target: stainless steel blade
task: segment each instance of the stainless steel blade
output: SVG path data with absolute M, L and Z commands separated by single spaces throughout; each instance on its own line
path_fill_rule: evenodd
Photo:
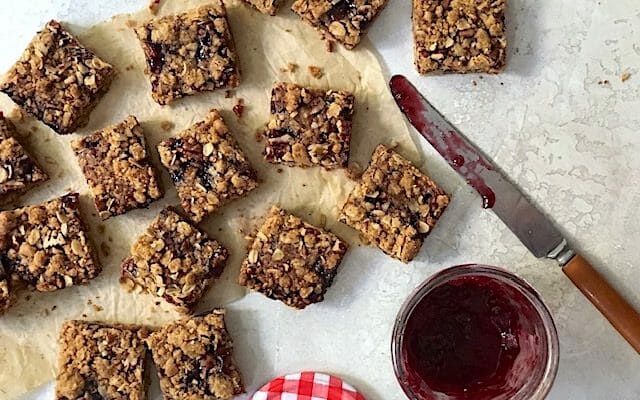
M 399 107 L 415 128 L 482 197 L 485 208 L 491 208 L 494 212 L 537 258 L 553 255 L 565 242 L 561 234 L 547 217 L 524 196 L 522 192 L 497 169 L 490 160 L 455 127 L 442 116 L 404 76 L 394 76 L 390 82 L 391 91 Z

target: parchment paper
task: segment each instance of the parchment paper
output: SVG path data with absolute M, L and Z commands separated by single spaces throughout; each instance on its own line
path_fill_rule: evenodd
M 79 35 L 81 42 L 95 50 L 99 56 L 117 67 L 119 76 L 91 116 L 90 124 L 74 135 L 61 137 L 30 117 L 15 121 L 24 136 L 23 141 L 51 176 L 51 181 L 22 197 L 20 205 L 37 203 L 73 190 L 83 194 L 83 210 L 104 267 L 102 275 L 88 285 L 46 294 L 21 292 L 18 303 L 0 318 L 0 399 L 12 399 L 55 378 L 58 327 L 66 319 L 82 319 L 143 324 L 157 326 L 177 318 L 178 314 L 163 302 L 157 307 L 155 296 L 128 294 L 118 284 L 119 262 L 127 255 L 131 243 L 164 206 L 178 203 L 175 191 L 167 173 L 160 167 L 155 146 L 162 140 L 202 119 L 210 108 L 220 108 L 228 125 L 257 170 L 261 181 L 260 187 L 246 198 L 232 203 L 202 223 L 202 228 L 229 248 L 232 256 L 221 279 L 214 284 L 197 311 L 224 305 L 241 297 L 245 292 L 235 282 L 246 244 L 245 236 L 271 204 L 277 203 L 313 223 L 323 224 L 355 245 L 357 241 L 355 232 L 337 222 L 338 209 L 353 186 L 345 171 L 327 172 L 319 168 L 306 170 L 268 165 L 262 158 L 263 144 L 256 141 L 256 133 L 268 120 L 270 90 L 273 83 L 282 80 L 318 87 L 353 91 L 357 100 L 353 131 L 351 162 L 365 167 L 376 144 L 398 145 L 404 155 L 416 162 L 419 154 L 407 128 L 388 91 L 381 65 L 365 43 L 355 51 L 347 51 L 337 47 L 335 53 L 328 53 L 318 34 L 286 9 L 277 17 L 264 16 L 235 1 L 226 1 L 231 25 L 240 58 L 242 74 L 241 84 L 232 98 L 226 99 L 224 90 L 180 100 L 170 107 L 161 107 L 151 100 L 149 82 L 144 75 L 144 56 L 131 27 L 152 17 L 146 9 L 135 15 L 120 15 Z M 120 121 L 132 113 L 143 125 L 153 163 L 161 169 L 166 196 L 146 210 L 137 210 L 104 222 L 97 217 L 89 192 L 69 145 L 72 139 Z M 207 0 L 164 0 L 158 15 L 171 14 L 206 4 Z M 246 106 L 244 115 L 240 120 L 230 111 L 238 98 L 243 98 Z M 324 74 L 321 79 L 312 78 L 307 68 L 312 65 L 322 68 Z M 3 94 L 0 98 L 0 110 L 8 111 L 15 107 Z M 299 66 L 295 72 L 285 71 L 290 62 Z

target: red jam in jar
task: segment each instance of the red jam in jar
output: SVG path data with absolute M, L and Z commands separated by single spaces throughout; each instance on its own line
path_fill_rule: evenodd
M 399 364 L 401 382 L 410 398 L 423 400 L 458 399 L 480 400 L 520 398 L 519 393 L 535 393 L 536 383 L 544 378 L 548 362 L 551 356 L 547 326 L 549 320 L 556 343 L 555 329 L 546 309 L 541 303 L 542 311 L 547 313 L 548 321 L 541 315 L 541 310 L 525 292 L 510 282 L 506 271 L 498 270 L 506 276 L 500 279 L 489 274 L 462 274 L 442 280 L 425 291 L 414 300 L 404 319 L 399 346 Z M 536 397 L 523 396 L 527 399 Z

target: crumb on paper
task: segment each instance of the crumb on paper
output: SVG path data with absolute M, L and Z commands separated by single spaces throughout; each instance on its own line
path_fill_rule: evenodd
M 325 50 L 330 53 L 333 53 L 334 51 L 334 46 L 335 42 L 334 41 L 329 39 L 325 39 Z
M 308 70 L 312 77 L 313 77 L 316 79 L 321 79 L 323 76 L 323 69 L 319 67 L 313 65 L 308 67 Z
M 621 76 L 620 78 L 622 82 L 625 82 L 630 79 L 631 75 L 631 73 L 627 71 L 625 71 Z
M 277 168 L 277 173 L 281 174 L 282 172 L 283 174 L 283 169 L 281 168 Z
M 609 80 L 605 80 L 607 79 L 598 81 L 598 84 L 601 85 L 608 85 L 610 83 Z
M 174 128 L 175 124 L 173 122 L 164 120 L 166 121 L 162 121 L 160 125 L 161 129 L 167 132 Z
M 477 81 L 473 80 L 472 83 L 473 86 L 477 86 Z
M 285 73 L 288 72 L 295 73 L 297 70 L 299 66 L 295 63 L 289 62 L 286 67 L 281 68 L 280 71 Z
M 233 107 L 233 111 L 237 118 L 241 119 L 244 113 L 245 108 L 244 99 L 242 98 L 238 98 L 235 105 Z
M 156 15 L 158 12 L 159 7 L 160 3 L 160 0 L 150 0 L 149 3 L 148 8 L 150 12 L 152 15 Z
M 126 71 L 130 71 L 134 69 L 134 68 L 133 64 L 129 64 L 129 65 L 125 67 L 125 69 Z
M 92 304 L 93 309 L 97 312 L 100 312 L 104 310 L 105 309 L 101 306 L 96 304 Z
M 232 90 L 226 90 L 225 93 L 225 98 L 227 98 L 228 99 L 233 97 L 234 93 L 234 91 Z

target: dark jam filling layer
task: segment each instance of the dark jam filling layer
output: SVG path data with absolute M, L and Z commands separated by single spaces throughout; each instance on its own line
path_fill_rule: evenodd
M 431 393 L 444 393 L 455 398 L 468 399 L 490 399 L 515 389 L 509 385 L 515 361 L 520 353 L 529 351 L 521 345 L 519 338 L 527 337 L 532 330 L 528 320 L 534 313 L 531 304 L 520 292 L 495 279 L 482 276 L 463 276 L 452 280 L 433 289 L 417 304 L 408 320 L 404 336 L 403 350 L 410 384 L 415 392 L 430 398 Z

